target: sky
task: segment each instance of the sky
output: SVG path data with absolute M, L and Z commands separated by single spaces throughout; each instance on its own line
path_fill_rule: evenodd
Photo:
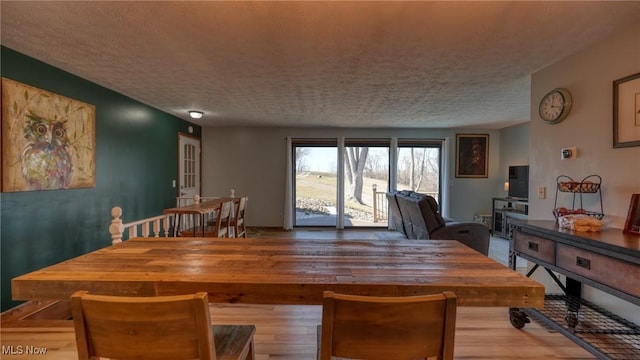
M 333 147 L 307 147 L 308 153 L 304 159 L 307 171 L 330 172 L 337 172 L 337 148 Z M 387 159 L 388 153 L 388 148 L 384 147 L 371 147 L 369 150 L 370 159 L 377 156 Z

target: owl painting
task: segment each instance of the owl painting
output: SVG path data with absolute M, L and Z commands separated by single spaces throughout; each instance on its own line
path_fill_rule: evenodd
M 69 141 L 65 127 L 65 122 L 57 121 L 41 117 L 34 114 L 29 114 L 25 123 L 24 132 L 24 137 L 28 142 L 22 153 L 22 172 L 26 186 L 28 190 L 56 189 L 68 189 L 71 182 L 73 169 L 71 156 L 69 152 Z
M 69 189 L 95 187 L 95 106 L 40 89 L 2 77 L 2 191 L 7 192 Z

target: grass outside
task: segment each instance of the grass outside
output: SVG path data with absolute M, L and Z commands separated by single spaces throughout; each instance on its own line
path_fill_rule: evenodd
M 325 205 L 331 206 L 335 206 L 336 202 L 337 181 L 336 174 L 317 172 L 307 172 L 296 175 L 296 199 L 306 199 L 301 202 L 297 202 L 296 208 L 303 209 L 310 212 L 321 212 L 315 206 L 321 207 Z M 387 181 L 377 179 L 365 178 L 364 177 L 362 199 L 365 204 L 361 204 L 351 199 L 345 199 L 345 213 L 350 216 L 362 220 L 366 220 L 373 221 L 373 192 L 372 187 L 375 183 L 378 192 L 387 192 Z M 386 212 L 386 200 L 384 204 Z

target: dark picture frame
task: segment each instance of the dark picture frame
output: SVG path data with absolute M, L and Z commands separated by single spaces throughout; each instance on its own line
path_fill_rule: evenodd
M 632 194 L 629 209 L 624 228 L 623 232 L 638 235 L 640 235 L 640 194 Z
M 613 81 L 613 147 L 618 148 L 636 146 L 640 146 L 640 72 L 632 75 Z
M 488 178 L 489 146 L 489 134 L 456 134 L 456 168 L 455 177 L 460 178 Z

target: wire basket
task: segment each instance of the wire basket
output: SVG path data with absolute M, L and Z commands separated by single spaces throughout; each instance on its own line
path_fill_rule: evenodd
M 571 178 L 567 176 L 562 175 L 557 178 L 557 182 L 558 190 L 562 192 L 585 193 L 595 193 L 600 190 L 601 180 L 600 176 L 596 175 L 591 175 L 585 178 L 581 181 L 576 181 Z

